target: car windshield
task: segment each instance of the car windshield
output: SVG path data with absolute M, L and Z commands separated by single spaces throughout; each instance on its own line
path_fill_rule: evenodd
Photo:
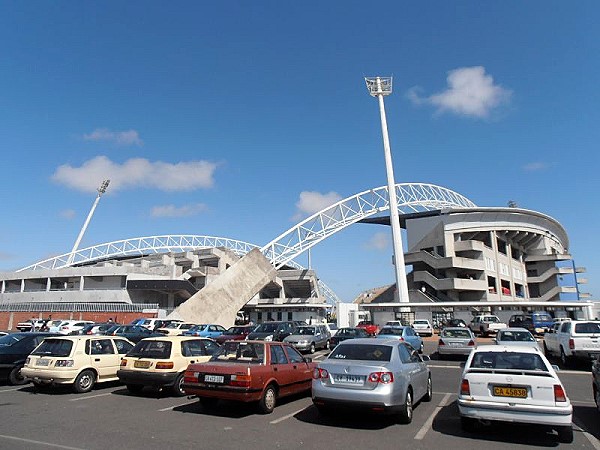
M 396 335 L 401 336 L 403 333 L 404 328 L 400 327 L 386 327 L 382 329 L 381 330 L 379 334 L 382 335 Z
M 494 316 L 487 316 L 483 318 L 484 323 L 485 322 L 491 322 L 496 323 L 500 322 L 498 317 Z
M 428 321 L 426 320 L 416 320 L 412 323 L 416 324 L 423 325 L 428 325 Z
M 4 336 L 0 337 L 0 346 L 3 347 L 8 347 L 13 345 L 25 338 L 25 335 L 21 334 L 9 334 Z
M 575 326 L 575 332 L 578 333 L 589 333 L 591 334 L 600 333 L 600 322 L 585 322 L 583 323 L 577 323 Z
M 250 343 L 241 341 L 228 341 L 211 357 L 210 361 L 217 362 L 241 362 L 264 363 L 265 345 L 261 343 Z
M 464 338 L 469 338 L 471 337 L 470 333 L 468 329 L 444 329 L 442 332 L 442 337 Z
M 30 354 L 34 355 L 43 356 L 64 357 L 69 356 L 73 345 L 73 341 L 65 339 L 55 339 L 47 338 Z
M 552 322 L 553 320 L 553 318 L 547 313 L 534 313 L 533 316 L 535 320 L 539 321 Z
M 275 323 L 264 323 L 260 325 L 255 329 L 255 332 L 260 333 L 264 333 L 273 332 L 277 331 L 279 324 Z
M 526 331 L 504 331 L 499 333 L 498 340 L 503 342 L 507 341 L 526 342 L 534 342 L 535 340 L 531 333 Z
M 166 359 L 170 357 L 172 345 L 171 341 L 159 340 L 142 340 L 137 344 L 127 353 L 126 357 L 136 357 L 154 359 Z
M 182 324 L 179 322 L 172 322 L 170 323 L 163 328 L 173 329 L 176 329 L 182 327 Z
M 222 334 L 231 335 L 235 335 L 244 334 L 248 328 L 246 327 L 232 327 L 228 329 Z
M 475 353 L 471 362 L 470 369 L 501 369 L 516 370 L 543 371 L 547 372 L 548 368 L 539 355 L 531 353 L 515 352 L 488 352 L 483 351 Z
M 393 347 L 387 345 L 365 344 L 345 344 L 345 342 L 353 342 L 351 341 L 346 341 L 336 347 L 333 352 L 329 355 L 328 359 L 334 359 L 370 361 L 390 361 Z
M 297 327 L 293 332 L 292 334 L 297 335 L 314 335 L 315 333 L 315 328 L 313 327 Z

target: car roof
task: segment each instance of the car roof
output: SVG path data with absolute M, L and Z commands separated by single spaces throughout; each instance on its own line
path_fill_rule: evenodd
M 514 332 L 524 332 L 531 333 L 526 328 L 520 327 L 507 327 L 509 328 L 505 328 L 498 331 L 501 332 L 507 332 L 505 331 Z
M 460 331 L 465 330 L 469 330 L 470 332 L 470 329 L 465 327 L 444 327 L 443 330 Z
M 166 340 L 175 341 L 200 340 L 213 341 L 212 339 L 204 337 L 194 336 L 174 336 L 162 335 L 164 336 L 159 336 L 144 338 L 143 341 L 162 341 Z
M 342 341 L 337 345 L 386 345 L 395 346 L 401 343 L 398 339 L 388 338 L 375 339 L 371 338 L 356 338 Z

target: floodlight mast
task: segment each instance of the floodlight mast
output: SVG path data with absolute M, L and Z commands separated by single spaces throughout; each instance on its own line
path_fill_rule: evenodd
M 106 191 L 111 180 L 108 179 L 103 181 L 99 188 L 97 190 L 98 194 L 86 219 L 82 227 L 75 243 L 68 258 L 67 265 L 72 265 L 76 252 L 92 217 L 101 197 Z
M 392 77 L 366 77 L 365 80 L 367 87 L 371 96 L 378 98 L 379 102 L 385 161 L 387 175 L 390 217 L 392 232 L 395 273 L 396 279 L 395 302 L 408 303 L 409 300 L 401 232 L 395 183 L 387 124 L 386 116 L 383 97 L 392 93 Z

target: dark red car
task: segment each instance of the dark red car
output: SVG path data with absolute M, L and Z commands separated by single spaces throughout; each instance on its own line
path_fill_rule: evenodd
M 182 387 L 186 394 L 198 396 L 203 408 L 213 408 L 219 399 L 246 402 L 257 402 L 259 411 L 266 414 L 271 413 L 275 407 L 278 398 L 302 392 L 310 392 L 313 372 L 317 364 L 303 357 L 294 347 L 287 343 L 263 341 L 227 341 L 211 358 L 208 362 L 192 364 L 189 365 L 184 375 L 184 382 Z
M 245 340 L 246 336 L 254 330 L 257 327 L 253 325 L 236 325 L 228 329 L 219 336 L 215 338 L 217 343 L 222 344 L 228 340 Z
M 375 324 L 371 321 L 360 321 L 356 327 L 365 329 L 370 336 L 374 336 L 379 333 L 380 330 L 378 325 Z

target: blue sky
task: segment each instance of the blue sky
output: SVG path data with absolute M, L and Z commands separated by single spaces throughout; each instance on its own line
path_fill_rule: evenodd
M 133 237 L 166 234 L 191 234 L 221 236 L 263 245 L 317 209 L 324 201 L 348 197 L 364 190 L 386 184 L 378 107 L 364 87 L 363 76 L 394 75 L 394 95 L 385 99 L 396 181 L 433 183 L 457 191 L 481 206 L 505 206 L 510 199 L 521 207 L 545 213 L 561 222 L 570 236 L 570 250 L 578 266 L 586 266 L 589 284 L 582 288 L 598 299 L 600 263 L 597 257 L 599 138 L 600 9 L 595 1 L 568 2 L 530 1 L 385 2 L 380 8 L 366 2 L 271 1 L 173 2 L 5 2 L 0 3 L 0 144 L 3 156 L 1 184 L 5 206 L 0 227 L 0 270 L 12 270 L 70 250 L 94 200 L 96 188 L 105 177 L 112 180 L 79 247 Z M 389 229 L 357 224 L 328 239 L 312 250 L 312 262 L 320 277 L 345 300 L 351 300 L 363 290 L 394 282 Z

